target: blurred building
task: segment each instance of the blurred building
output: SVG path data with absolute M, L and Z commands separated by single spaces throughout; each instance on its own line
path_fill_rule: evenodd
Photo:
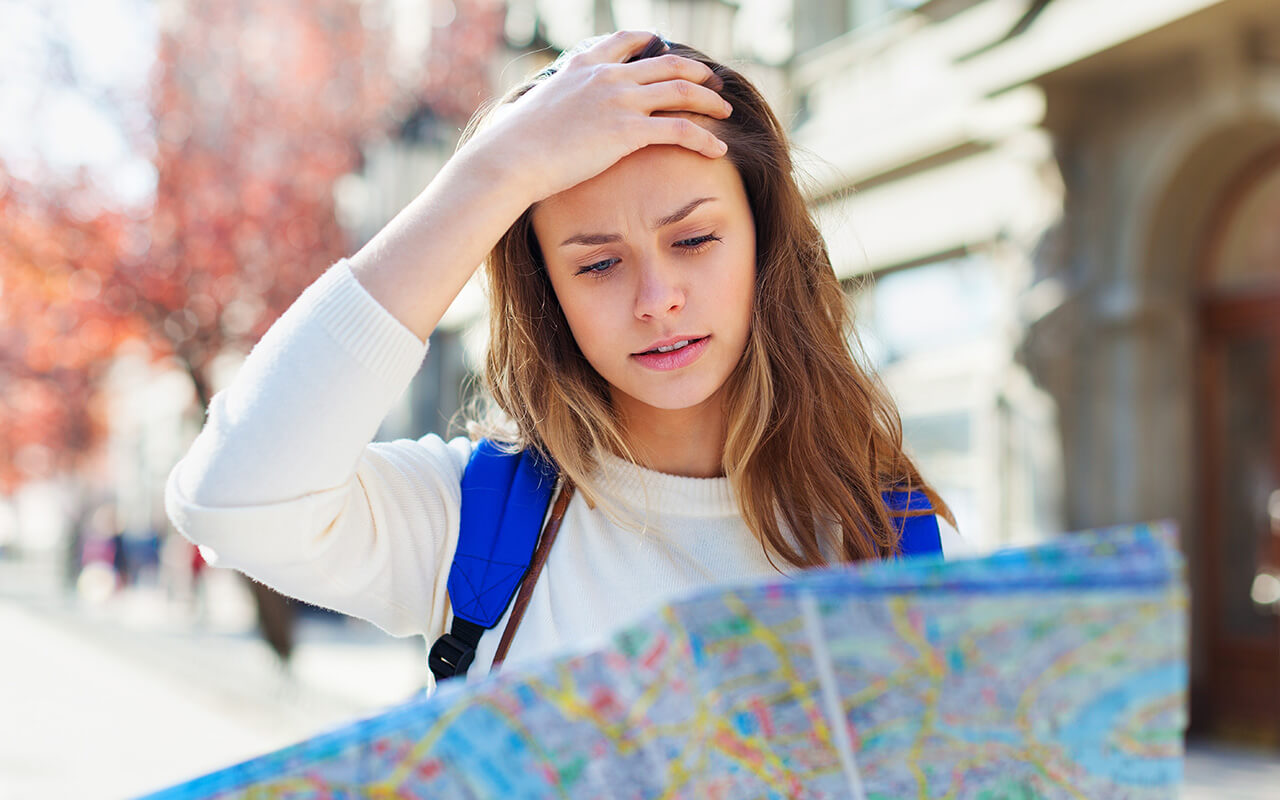
M 908 445 L 956 511 L 963 533 L 983 546 L 1031 541 L 1062 531 L 1168 518 L 1181 529 L 1193 590 L 1193 725 L 1206 733 L 1280 746 L 1280 319 L 1280 18 L 1274 0 L 741 0 L 511 0 L 507 17 L 508 59 L 617 27 L 648 27 L 728 59 L 759 82 L 792 130 L 813 208 L 857 309 L 861 342 L 900 403 Z M 453 137 L 429 126 L 370 153 L 369 166 L 351 187 L 354 227 L 369 235 L 424 185 L 453 147 Z M 441 386 L 468 371 L 461 354 L 483 350 L 482 301 L 471 291 L 457 303 L 423 386 Z M 454 389 L 414 388 L 417 411 L 401 418 L 407 431 L 456 409 Z M 500 86 L 519 79 L 539 55 L 523 55 L 524 62 L 495 64 Z
M 841 275 L 876 278 L 858 292 L 868 337 L 902 406 L 908 437 L 946 493 L 984 536 L 1000 542 L 1044 532 L 1165 518 L 1178 521 L 1189 560 L 1194 597 L 1193 724 L 1204 731 L 1280 745 L 1280 537 L 1277 473 L 1280 453 L 1280 14 L 1265 0 L 1135 0 L 1120 4 L 1098 0 L 938 0 L 862 18 L 859 3 L 797 3 L 797 40 L 815 44 L 797 52 L 788 70 L 796 141 L 819 161 L 813 196 Z
M 367 143 L 363 148 L 363 171 L 344 177 L 335 189 L 339 219 L 353 239 L 353 252 L 389 221 L 422 190 L 454 151 L 458 135 L 457 126 L 435 116 L 428 107 L 422 106 L 400 125 L 397 135 Z M 429 355 L 401 403 L 393 409 L 379 431 L 378 439 L 414 438 L 433 432 L 443 435 L 459 430 L 453 423 L 466 398 L 469 376 L 479 369 L 483 350 L 483 326 L 475 324 L 484 314 L 484 299 L 477 281 L 469 284 L 429 340 Z M 470 332 L 471 352 L 464 352 L 464 335 Z

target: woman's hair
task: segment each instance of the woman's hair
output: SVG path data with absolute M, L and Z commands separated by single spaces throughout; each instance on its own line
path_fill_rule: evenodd
M 835 276 L 824 242 L 809 214 L 795 179 L 785 131 L 759 92 L 740 73 L 687 46 L 655 40 L 633 60 L 671 53 L 709 65 L 716 77 L 708 81 L 735 110 L 730 118 L 709 123 L 714 133 L 728 144 L 727 156 L 743 180 L 756 228 L 756 281 L 752 319 L 744 354 L 727 380 L 727 439 L 722 462 L 747 525 L 770 550 L 798 568 L 826 564 L 825 547 L 837 561 L 851 562 L 896 553 L 899 537 L 881 493 L 888 490 L 922 492 L 940 515 L 955 524 L 948 507 L 924 481 L 904 450 L 899 412 L 876 376 L 862 366 L 845 294 Z M 533 447 L 550 457 L 591 503 L 600 501 L 593 479 L 600 451 L 629 458 L 631 452 L 607 385 L 582 354 L 557 301 L 532 226 L 530 208 L 502 237 L 487 259 L 490 337 L 483 378 L 500 413 L 470 427 L 472 434 L 496 435 L 516 448 Z M 501 99 L 495 107 L 514 101 L 557 70 L 580 46 Z

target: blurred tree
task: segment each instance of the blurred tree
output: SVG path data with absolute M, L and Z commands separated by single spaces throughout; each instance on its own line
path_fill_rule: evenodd
M 159 348 L 171 352 L 188 372 L 203 411 L 211 400 L 210 363 L 229 346 L 246 348 L 323 268 L 345 254 L 348 246 L 334 214 L 334 181 L 358 165 L 360 139 L 377 131 L 394 96 L 380 35 L 361 21 L 361 5 L 347 0 L 186 0 L 171 4 L 162 20 L 151 92 L 157 180 L 154 209 L 148 224 L 149 248 L 141 258 L 120 260 L 114 283 L 132 294 L 135 315 L 147 323 Z M 292 601 L 250 580 L 261 633 L 284 665 L 293 648 Z
M 202 406 L 210 400 L 210 360 L 229 345 L 246 348 L 323 268 L 345 254 L 347 246 L 334 214 L 333 183 L 359 163 L 358 142 L 384 124 L 396 91 L 384 65 L 383 34 L 362 24 L 360 4 L 345 0 L 247 0 L 229 4 L 218 0 L 187 0 L 172 7 L 161 28 L 152 90 L 157 180 L 154 211 L 149 221 L 149 248 L 141 258 L 122 260 L 114 281 L 135 297 L 135 313 L 147 322 L 159 345 L 171 351 L 188 370 Z
M 333 183 L 360 164 L 359 144 L 388 130 L 406 110 L 426 103 L 444 118 L 466 118 L 488 96 L 493 54 L 501 39 L 502 3 L 481 0 L 463 3 L 432 34 L 427 58 L 419 72 L 397 82 L 388 62 L 392 18 L 379 3 L 348 0 L 186 0 L 162 27 L 152 97 L 156 144 L 157 189 L 146 257 L 121 261 L 117 278 L 136 296 L 136 311 L 188 370 L 202 405 L 210 399 L 209 361 L 229 345 L 242 348 L 255 341 L 308 283 L 349 249 L 335 215 Z
M 307 283 L 349 248 L 334 216 L 333 185 L 338 177 L 360 166 L 360 143 L 385 135 L 411 114 L 426 109 L 437 119 L 461 122 L 488 96 L 506 4 L 497 0 L 427 0 L 419 7 L 382 0 L 171 0 L 158 6 L 156 53 L 148 90 L 151 125 L 138 123 L 139 102 L 126 89 L 103 81 L 94 57 L 79 57 L 73 11 L 52 2 L 27 9 L 36 90 L 30 92 L 28 113 L 38 120 L 41 99 L 73 93 L 114 121 L 123 146 L 150 157 L 156 185 L 150 207 L 122 209 L 112 205 L 109 180 L 84 168 L 72 180 L 27 152 L 24 182 L 0 161 L 0 429 L 0 491 L 10 491 L 25 478 L 45 476 L 74 466 L 102 429 L 91 413 L 95 393 L 114 349 L 123 338 L 143 337 L 158 356 L 174 355 L 190 374 L 202 407 L 210 401 L 210 360 L 228 347 L 246 350 Z M 429 14 L 430 40 L 420 63 L 393 70 L 390 44 L 405 14 Z
M 503 31 L 507 4 L 501 0 L 448 0 L 442 4 L 452 11 L 452 15 L 438 20 L 421 72 L 414 80 L 415 88 L 408 100 L 412 104 L 428 107 L 437 117 L 457 123 L 466 122 L 482 103 L 493 95 L 497 63 L 495 55 L 504 42 Z
M 112 353 L 125 338 L 145 339 L 157 357 L 174 356 L 189 374 L 203 411 L 211 400 L 211 362 L 221 351 L 247 349 L 309 282 L 349 249 L 334 213 L 333 183 L 360 166 L 360 143 L 388 134 L 403 118 L 426 107 L 439 120 L 465 120 L 489 94 L 495 53 L 501 42 L 504 3 L 493 0 L 434 0 L 418 10 L 432 15 L 430 42 L 420 65 L 394 70 L 390 62 L 395 26 L 411 4 L 378 0 L 170 0 L 152 7 L 158 14 L 158 35 L 148 95 L 151 126 L 131 130 L 126 99 L 93 85 L 93 70 L 76 69 L 66 30 L 51 11 L 34 26 L 46 39 L 42 81 L 52 89 L 75 85 L 118 116 L 126 145 L 151 156 L 156 185 L 149 209 L 118 211 L 84 178 L 79 182 L 19 182 L 0 165 L 0 492 L 10 492 L 22 481 L 72 469 L 103 432 L 95 402 Z M 284 661 L 291 651 L 290 611 L 278 595 L 254 585 L 264 635 Z
M 201 406 L 207 409 L 212 389 L 209 368 L 214 357 L 229 346 L 243 349 L 253 342 L 321 271 L 349 251 L 336 216 L 333 188 L 338 178 L 360 166 L 359 144 L 390 127 L 403 110 L 423 103 L 439 104 L 442 117 L 469 114 L 487 95 L 489 63 L 501 30 L 500 4 L 479 1 L 461 5 L 447 25 L 434 29 L 426 65 L 399 84 L 389 63 L 391 28 L 387 5 L 349 0 L 188 0 L 174 4 L 161 27 L 152 94 L 156 155 L 157 187 L 146 256 L 120 260 L 115 283 L 133 294 L 136 313 L 189 373 Z M 284 662 L 291 652 L 291 615 L 280 596 L 254 585 L 263 634 Z
M 102 432 L 102 421 L 96 413 L 95 390 L 109 364 L 111 354 L 123 340 L 141 335 L 140 327 L 120 310 L 119 296 L 103 288 L 112 278 L 118 254 L 128 248 L 129 221 L 120 214 L 96 213 L 87 217 L 79 215 L 60 192 L 56 196 L 10 178 L 0 181 L 0 387 L 0 492 L 10 493 L 19 483 L 73 470 L 82 456 L 90 452 Z

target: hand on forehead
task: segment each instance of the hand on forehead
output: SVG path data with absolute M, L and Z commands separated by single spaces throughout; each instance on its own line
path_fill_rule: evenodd
M 592 235 L 646 236 L 661 228 L 688 218 L 696 211 L 701 216 L 712 213 L 750 215 L 745 193 L 736 169 L 727 159 L 710 159 L 681 147 L 669 145 L 651 145 L 627 156 L 602 173 L 542 201 L 534 206 L 532 216 L 534 230 L 545 251 L 559 246 L 565 239 L 585 233 Z M 701 209 L 689 207 L 700 200 Z

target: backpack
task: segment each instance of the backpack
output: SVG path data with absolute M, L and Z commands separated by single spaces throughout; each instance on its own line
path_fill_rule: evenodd
M 452 628 L 432 645 L 427 662 L 437 681 L 466 673 L 482 635 L 501 620 L 527 574 L 558 477 L 556 467 L 531 449 L 509 454 L 485 438 L 478 443 L 462 477 L 459 539 L 446 586 L 453 610 Z M 892 518 L 900 531 L 900 556 L 939 555 L 942 551 L 937 516 L 929 512 L 915 516 Z M 929 500 L 922 492 L 888 491 L 881 494 L 890 511 L 932 511 Z

